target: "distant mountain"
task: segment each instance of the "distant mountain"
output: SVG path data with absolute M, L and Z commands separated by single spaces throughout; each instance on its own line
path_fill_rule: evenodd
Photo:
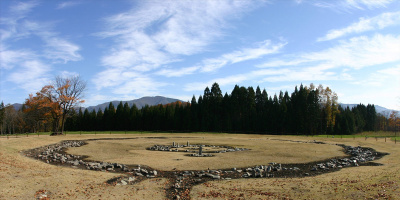
M 11 105 L 13 106 L 15 110 L 20 110 L 22 108 L 23 104 L 17 103 Z
M 140 109 L 146 105 L 148 105 L 150 106 L 162 104 L 163 105 L 179 101 L 183 102 L 182 100 L 176 99 L 159 96 L 154 96 L 156 97 L 143 97 L 139 99 L 128 101 L 122 101 L 122 104 L 125 104 L 127 102 L 130 107 L 134 104 L 135 104 L 138 109 Z M 96 110 L 97 111 L 100 109 L 104 111 L 105 108 L 109 106 L 110 102 L 106 102 L 107 103 L 100 104 L 96 106 L 91 106 L 87 107 L 88 111 L 91 112 L 92 110 Z M 121 101 L 111 101 L 111 102 L 114 106 L 116 108 Z
M 386 108 L 378 105 L 374 105 L 376 112 L 381 114 L 387 117 L 389 116 L 392 111 L 396 111 L 395 110 L 389 109 Z M 344 104 L 340 103 L 340 105 L 344 108 L 349 107 L 350 109 L 357 106 L 358 105 L 360 104 Z

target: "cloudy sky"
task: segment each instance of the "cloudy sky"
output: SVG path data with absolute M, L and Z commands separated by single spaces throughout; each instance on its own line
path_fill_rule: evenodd
M 369 103 L 400 110 L 400 0 L 262 0 L 258 1 L 192 0 L 173 1 L 163 0 L 140 1 L 136 0 L 97 0 L 77 1 L 36 0 L 30 1 L 0 0 L 0 43 L 0 100 L 6 103 L 23 103 L 30 93 L 34 93 L 59 75 L 63 76 L 80 75 L 87 83 L 85 107 L 113 100 L 130 100 L 142 97 L 159 95 L 189 101 L 193 95 L 197 97 L 202 94 L 206 86 L 210 86 L 215 82 L 219 83 L 222 91 L 230 93 L 235 85 L 265 88 L 270 95 L 287 90 L 290 94 L 296 85 L 322 84 L 329 87 L 338 94 L 340 103 Z

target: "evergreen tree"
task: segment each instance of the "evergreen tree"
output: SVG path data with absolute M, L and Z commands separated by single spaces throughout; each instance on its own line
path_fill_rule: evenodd
M 130 117 L 129 119 L 130 113 L 130 109 L 132 108 L 130 108 L 128 103 L 126 101 L 123 107 L 122 120 L 123 121 L 122 130 L 126 131 L 130 129 Z
M 122 101 L 121 100 L 117 107 L 115 114 L 114 121 L 115 123 L 114 124 L 115 130 L 120 130 L 118 131 L 124 130 L 124 116 L 123 111 L 124 113 L 124 107 L 122 103 Z
M 3 135 L 5 127 L 4 125 L 5 123 L 4 124 L 5 116 L 5 107 L 3 101 L 2 101 L 0 105 L 0 131 L 1 135 Z
M 104 114 L 102 110 L 100 108 L 97 112 L 96 117 L 96 124 L 94 130 L 95 131 L 104 131 L 104 125 L 103 120 Z
M 129 122 L 130 126 L 129 127 L 130 130 L 140 130 L 142 129 L 140 124 L 141 120 L 140 113 L 136 105 L 134 104 L 133 104 L 130 109 Z

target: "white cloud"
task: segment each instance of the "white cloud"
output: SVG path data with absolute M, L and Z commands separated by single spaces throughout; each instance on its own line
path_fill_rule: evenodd
M 259 47 L 251 48 L 245 48 L 241 50 L 226 54 L 223 55 L 217 58 L 215 58 L 207 59 L 203 60 L 203 63 L 201 71 L 204 72 L 211 72 L 215 71 L 224 66 L 230 64 L 232 64 L 249 60 L 261 58 L 263 56 L 270 54 L 276 53 L 287 44 L 285 43 L 281 43 L 272 45 L 270 40 L 267 40 L 262 42 L 257 46 Z
M 269 67 L 271 68 L 255 70 L 244 74 L 230 76 L 203 82 L 188 83 L 184 88 L 185 91 L 200 91 L 215 82 L 217 82 L 221 85 L 239 84 L 240 82 L 257 80 L 258 83 L 269 82 L 317 81 L 338 80 L 354 80 L 354 77 L 348 73 L 349 69 L 358 70 L 365 67 L 400 61 L 400 40 L 400 36 L 384 35 L 378 34 L 372 37 L 359 37 L 353 38 L 347 41 L 341 41 L 339 45 L 317 52 L 313 52 L 296 55 L 288 55 L 289 60 L 276 60 L 262 64 L 257 67 Z M 394 73 L 393 69 L 385 71 L 379 73 L 389 72 Z
M 37 60 L 30 60 L 32 61 L 27 61 L 20 63 L 21 67 L 17 70 L 12 73 L 8 76 L 7 80 L 16 83 L 20 87 L 27 91 L 34 92 L 39 91 L 44 85 L 49 84 L 49 80 L 50 80 L 48 73 L 51 69 L 48 65 L 44 64 Z
M 83 2 L 73 1 L 65 1 L 67 2 L 63 2 L 59 4 L 58 3 L 57 9 L 62 9 L 69 8 L 80 4 Z
M 156 81 L 153 79 L 144 75 L 142 75 L 142 76 L 130 79 L 124 82 L 124 83 L 113 90 L 114 93 L 122 95 L 133 94 L 140 96 L 152 96 L 157 95 L 160 93 L 160 89 L 158 89 L 165 86 L 169 84 Z
M 400 65 L 396 66 L 398 67 L 391 67 L 379 70 L 378 70 L 374 73 L 373 73 L 368 77 L 364 79 L 355 81 L 351 82 L 356 85 L 364 85 L 374 87 L 386 88 L 391 87 L 400 88 Z
M 82 59 L 81 55 L 77 53 L 80 47 L 70 42 L 58 35 L 49 24 L 45 22 L 29 20 L 28 14 L 38 5 L 38 1 L 29 1 L 27 2 L 17 2 L 10 7 L 9 11 L 1 20 L 2 27 L 1 32 L 0 57 L 1 61 L 1 68 L 8 71 L 3 72 L 8 75 L 6 81 L 14 83 L 18 87 L 30 92 L 34 92 L 38 90 L 45 84 L 49 83 L 50 72 L 52 71 L 52 65 L 43 63 L 76 61 Z M 24 48 L 24 40 L 38 41 L 39 45 L 32 48 Z M 16 45 L 16 41 L 20 43 Z
M 14 66 L 21 62 L 21 60 L 30 60 L 38 56 L 34 55 L 31 51 L 25 50 L 5 50 L 1 49 L 0 52 L 0 61 L 1 59 L 0 66 L 1 68 L 8 69 L 8 70 L 14 68 Z
M 109 50 L 101 59 L 102 64 L 107 68 L 104 71 L 99 73 L 93 81 L 98 89 L 109 87 L 114 87 L 118 88 L 114 92 L 120 94 L 132 92 L 145 93 L 144 90 L 153 91 L 157 91 L 149 86 L 159 88 L 167 84 L 156 82 L 145 74 L 160 67 L 180 60 L 182 56 L 192 55 L 207 51 L 207 47 L 225 34 L 224 31 L 229 28 L 229 20 L 240 17 L 244 13 L 260 6 L 265 2 L 259 1 L 226 1 L 221 1 L 141 1 L 128 11 L 114 15 L 105 19 L 106 23 L 106 30 L 95 35 L 100 37 L 113 39 L 113 43 Z M 165 68 L 153 74 L 171 77 L 177 77 L 193 73 L 201 66 L 193 66 L 193 67 L 177 69 L 171 68 Z M 140 74 L 131 79 L 122 81 L 119 74 L 123 72 L 132 72 Z M 241 54 L 241 59 L 253 59 L 248 55 L 246 56 Z M 135 85 L 140 83 L 144 89 L 141 89 Z M 232 58 L 230 62 L 241 62 Z M 254 53 L 265 54 L 265 52 L 249 52 Z M 147 80 L 152 83 L 146 83 Z
M 45 49 L 45 55 L 47 59 L 58 60 L 62 60 L 65 64 L 69 61 L 78 61 L 82 59 L 81 54 L 77 53 L 80 49 L 80 47 L 64 39 L 59 38 L 55 37 L 51 37 L 49 38 L 44 38 L 44 39 L 46 43 L 47 49 Z
M 360 18 L 358 22 L 354 23 L 347 27 L 340 29 L 336 29 L 328 31 L 328 33 L 323 37 L 317 39 L 317 41 L 325 41 L 334 39 L 345 36 L 346 35 L 354 33 L 359 33 L 367 31 L 376 30 L 385 28 L 389 26 L 398 25 L 400 24 L 400 12 L 393 12 L 389 13 L 384 13 L 374 17 L 370 18 Z
M 18 15 L 25 14 L 29 12 L 35 7 L 39 4 L 38 1 L 29 1 L 25 2 L 18 2 L 13 5 L 10 7 L 10 11 L 14 14 Z
M 313 5 L 318 7 L 334 9 L 345 10 L 354 9 L 363 10 L 367 8 L 368 9 L 372 9 L 385 7 L 394 1 L 392 0 L 339 0 L 335 1 L 327 0 L 313 0 L 315 1 L 310 1 Z
M 352 38 L 346 41 L 340 41 L 338 45 L 328 49 L 317 52 L 306 53 L 299 55 L 292 55 L 289 60 L 277 60 L 259 65 L 262 66 L 267 66 L 272 67 L 280 65 L 278 64 L 289 65 L 298 65 L 302 64 L 315 65 L 314 62 L 330 64 L 335 67 L 349 67 L 357 69 L 369 66 L 398 61 L 400 60 L 400 36 L 386 35 L 376 34 L 375 36 L 369 37 L 364 36 Z
M 168 77 L 180 77 L 185 75 L 189 75 L 194 73 L 201 67 L 195 66 L 193 67 L 189 67 L 178 69 L 173 69 L 169 68 L 167 69 L 163 69 L 157 72 L 156 74 Z
M 280 49 L 284 47 L 286 43 L 271 44 L 271 40 L 266 40 L 259 43 L 255 47 L 251 48 L 243 48 L 240 50 L 225 54 L 221 55 L 220 57 L 214 58 L 210 58 L 202 60 L 201 64 L 195 66 L 178 69 L 163 69 L 156 73 L 158 75 L 162 75 L 168 77 L 180 77 L 186 75 L 192 74 L 199 70 L 202 72 L 214 72 L 223 67 L 227 65 L 233 64 L 250 60 L 257 59 L 269 54 L 278 53 Z
M 95 84 L 97 89 L 99 90 L 103 88 L 109 87 L 113 87 L 121 84 L 129 80 L 130 79 L 139 77 L 140 75 L 139 73 L 130 71 L 125 71 L 121 69 L 117 68 L 110 68 L 108 69 L 103 71 L 97 74 L 93 81 Z
M 346 0 L 341 4 L 344 4 L 346 6 L 359 9 L 364 9 L 362 8 L 366 7 L 370 9 L 375 8 L 387 7 L 385 6 L 389 4 L 394 0 Z
M 65 71 L 61 71 L 60 74 L 60 76 L 64 78 L 73 77 L 79 76 L 79 73 L 75 72 Z
M 107 18 L 107 24 L 109 29 L 96 35 L 103 37 L 111 37 L 116 40 L 112 52 L 102 58 L 103 65 L 107 66 L 122 67 L 131 67 L 136 65 L 145 63 L 150 65 L 152 69 L 174 61 L 181 55 L 190 55 L 204 51 L 206 47 L 217 38 L 223 35 L 223 30 L 227 27 L 226 20 L 246 11 L 255 2 L 229 1 L 162 1 L 155 3 L 150 1 L 143 2 L 132 10 Z

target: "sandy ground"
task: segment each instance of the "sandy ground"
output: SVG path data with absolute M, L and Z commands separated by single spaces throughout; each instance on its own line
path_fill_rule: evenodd
M 290 142 L 285 140 L 306 141 L 316 140 L 334 144 L 341 143 L 348 145 L 371 147 L 381 152 L 391 153 L 378 161 L 384 166 L 347 168 L 340 171 L 314 177 L 286 179 L 282 178 L 264 179 L 244 179 L 217 181 L 208 182 L 194 187 L 191 192 L 192 199 L 281 199 L 285 198 L 294 199 L 346 199 L 381 198 L 400 199 L 400 143 L 396 145 L 392 142 L 372 139 L 365 140 L 361 138 L 355 139 L 296 137 L 250 135 L 204 134 L 144 134 L 142 135 L 72 135 L 51 137 L 47 136 L 35 136 L 12 138 L 0 137 L 0 199 L 33 199 L 45 193 L 52 199 L 165 199 L 165 193 L 166 179 L 150 179 L 134 185 L 122 186 L 112 186 L 103 183 L 119 174 L 53 166 L 21 155 L 20 151 L 59 142 L 63 140 L 83 140 L 91 138 L 127 137 L 136 138 L 131 140 L 94 141 L 82 147 L 69 149 L 69 153 L 76 154 L 85 154 L 96 160 L 129 164 L 141 164 L 150 166 L 158 169 L 171 170 L 171 168 L 188 169 L 225 168 L 250 166 L 272 162 L 283 163 L 297 163 L 313 161 L 343 155 L 340 148 L 334 145 L 326 145 Z M 153 152 L 142 149 L 157 144 L 167 145 L 173 141 L 184 144 L 188 141 L 192 144 L 199 143 L 203 144 L 226 145 L 253 149 L 251 151 L 220 154 L 211 158 L 191 158 L 175 152 Z M 165 138 L 137 138 L 138 137 L 169 137 Z

